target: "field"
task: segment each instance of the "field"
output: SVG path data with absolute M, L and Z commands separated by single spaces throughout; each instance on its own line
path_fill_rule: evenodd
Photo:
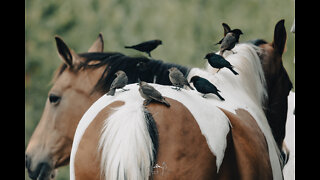
M 218 50 L 218 46 L 212 45 L 220 40 L 223 34 L 222 21 L 228 24 L 233 28 L 240 28 L 244 33 L 240 38 L 240 43 L 257 38 L 262 38 L 268 41 L 272 41 L 274 26 L 281 19 L 285 19 L 285 24 L 287 31 L 287 50 L 284 54 L 283 61 L 285 67 L 289 74 L 291 81 L 295 84 L 294 75 L 295 71 L 294 58 L 294 40 L 295 36 L 290 30 L 294 17 L 294 1 L 264 0 L 157 0 L 94 0 L 90 1 L 82 0 L 71 0 L 67 1 L 61 0 L 34 0 L 25 2 L 25 134 L 25 148 L 41 116 L 50 86 L 50 81 L 54 72 L 62 62 L 58 56 L 54 39 L 55 34 L 61 36 L 68 45 L 77 52 L 86 52 L 101 31 L 104 37 L 104 51 L 117 51 L 131 56 L 145 55 L 136 51 L 124 48 L 125 45 L 132 45 L 139 42 L 154 39 L 161 39 L 164 43 L 151 53 L 154 58 L 191 67 L 203 67 L 205 63 L 203 59 L 206 53 Z M 63 167 L 58 174 L 57 180 L 69 179 L 68 167 Z

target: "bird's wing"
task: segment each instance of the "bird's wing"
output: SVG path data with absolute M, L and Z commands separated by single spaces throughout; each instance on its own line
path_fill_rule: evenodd
M 116 88 L 118 81 L 118 77 L 116 77 L 113 81 L 110 87 L 110 89 Z
M 220 65 L 222 65 L 222 67 L 228 67 L 233 66 L 228 62 L 230 61 L 228 61 L 223 58 L 224 59 L 221 58 L 219 62 Z
M 150 97 L 157 100 L 161 100 L 163 98 L 160 92 L 158 91 L 153 87 L 149 85 L 144 85 L 142 88 L 142 89 L 144 93 L 145 94 Z
M 170 74 L 172 78 L 179 79 L 184 77 L 184 75 L 179 71 L 174 71 L 174 72 Z
M 144 93 L 145 94 L 151 97 L 159 94 L 161 95 L 160 92 L 159 92 L 153 87 L 149 85 L 144 85 L 141 87 Z
M 204 85 L 202 86 L 207 90 L 205 91 L 210 91 L 211 92 L 216 90 L 217 89 L 212 83 L 205 79 L 201 79 L 202 82 L 200 82 Z
M 220 46 L 221 49 L 226 48 L 231 45 L 231 44 L 236 42 L 236 38 L 230 33 L 228 33 L 221 44 L 221 48 Z
M 225 23 L 222 23 L 222 25 L 224 29 L 224 36 L 226 36 L 226 35 L 230 30 L 231 32 L 231 28 L 229 27 L 230 26 Z

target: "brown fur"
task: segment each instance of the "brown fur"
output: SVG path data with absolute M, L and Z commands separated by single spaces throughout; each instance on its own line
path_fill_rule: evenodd
M 284 20 L 280 20 L 275 27 L 274 34 L 274 38 L 272 43 L 264 43 L 259 46 L 262 48 L 262 52 L 260 55 L 261 62 L 267 84 L 268 100 L 265 111 L 269 124 L 272 130 L 273 135 L 277 143 L 279 148 L 281 149 L 283 140 L 285 136 L 285 129 L 287 117 L 287 98 L 289 93 L 293 86 L 285 69 L 282 62 L 282 55 L 285 49 L 286 41 L 287 37 L 286 34 L 286 30 L 284 24 Z

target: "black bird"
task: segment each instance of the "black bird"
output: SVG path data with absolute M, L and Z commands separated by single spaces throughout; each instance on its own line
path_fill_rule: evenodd
M 120 89 L 120 88 L 124 91 L 126 91 L 130 89 L 125 89 L 123 88 L 127 85 L 128 81 L 128 77 L 127 77 L 125 72 L 120 70 L 115 73 L 116 77 L 117 76 L 113 81 L 110 87 L 110 89 L 108 93 L 106 94 L 109 95 L 114 96 L 116 89 Z
M 212 93 L 218 96 L 220 100 L 224 101 L 225 99 L 217 92 L 221 92 L 215 86 L 206 79 L 198 76 L 193 76 L 190 81 L 190 83 L 192 82 L 197 91 L 203 94 L 202 98 L 203 96 L 205 99 L 205 95 L 209 93 Z
M 169 71 L 169 79 L 172 84 L 176 87 L 176 90 L 180 90 L 184 85 L 188 86 L 191 90 L 194 90 L 190 85 L 186 78 L 185 78 L 183 74 L 180 70 L 175 67 L 171 67 L 168 71 Z
M 142 52 L 146 52 L 149 56 L 150 58 L 151 56 L 151 51 L 155 49 L 158 45 L 162 44 L 162 41 L 157 39 L 156 40 L 152 40 L 144 42 L 141 43 L 136 45 L 130 46 L 125 46 L 125 48 L 131 48 Z
M 231 70 L 235 75 L 239 75 L 238 74 L 234 69 L 233 71 L 233 66 L 226 60 L 220 55 L 213 53 L 208 53 L 205 57 L 204 59 L 208 59 L 208 63 L 214 68 L 218 68 L 219 70 L 217 72 L 222 68 L 226 67 L 227 68 Z
M 170 107 L 170 105 L 161 94 L 161 93 L 154 88 L 154 87 L 143 81 L 140 81 L 139 84 L 139 92 L 142 97 L 147 101 L 143 103 L 145 106 L 149 104 L 152 100 L 165 104 L 168 107 Z

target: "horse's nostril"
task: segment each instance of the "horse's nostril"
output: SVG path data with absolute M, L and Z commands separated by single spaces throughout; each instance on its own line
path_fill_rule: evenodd
M 31 158 L 27 156 L 26 157 L 26 167 L 28 171 L 29 177 L 34 180 L 39 179 L 46 179 L 51 176 L 52 169 L 50 165 L 46 162 L 42 162 L 38 164 L 35 166 L 31 165 Z M 34 169 L 31 167 L 35 167 Z

